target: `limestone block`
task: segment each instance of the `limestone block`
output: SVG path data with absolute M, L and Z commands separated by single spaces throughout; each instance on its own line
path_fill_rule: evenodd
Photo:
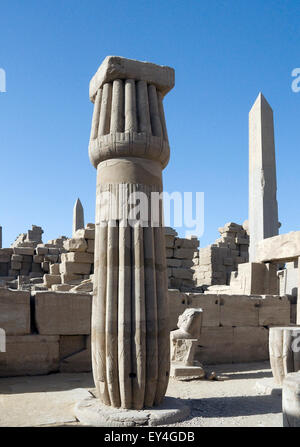
M 194 261 L 192 260 L 184 260 L 184 258 L 181 262 L 181 264 L 183 268 L 187 268 L 189 269 L 193 267 L 194 265 Z
M 94 247 L 95 243 L 94 243 L 95 241 L 91 239 L 88 239 L 87 242 L 87 253 L 94 253 Z
M 60 251 L 58 248 L 55 248 L 49 247 L 49 255 L 59 255 Z
M 48 336 L 38 335 L 13 336 L 6 337 L 6 352 L 0 354 L 0 377 L 11 376 L 18 376 L 31 375 L 48 374 L 52 372 L 57 372 L 59 368 L 59 336 Z
M 177 328 L 178 317 L 184 312 L 184 310 L 187 308 L 188 304 L 187 298 L 185 294 L 180 292 L 179 290 L 175 290 L 169 289 L 168 292 L 169 315 L 169 322 L 170 330 L 178 329 Z
M 60 273 L 60 265 L 59 263 L 55 263 L 50 265 L 50 274 L 53 275 L 59 275 Z
M 73 238 L 65 241 L 64 242 L 64 248 L 68 251 L 75 252 L 80 251 L 78 252 L 82 252 L 86 251 L 87 247 L 87 243 L 85 239 L 83 238 Z
M 266 296 L 260 300 L 258 311 L 259 317 L 259 326 L 285 325 L 289 325 L 290 321 L 291 305 L 288 296 L 279 297 L 281 296 Z
M 46 257 L 44 258 L 46 262 L 53 263 L 57 263 L 58 261 L 58 255 L 49 254 L 44 256 Z
M 225 266 L 232 266 L 233 264 L 233 259 L 231 258 L 226 257 L 228 258 L 224 258 L 223 262 Z
M 62 262 L 68 262 L 87 263 L 92 264 L 94 261 L 94 256 L 92 253 L 82 252 L 70 252 L 68 253 L 62 254 L 61 258 Z
M 191 270 L 183 268 L 172 268 L 172 275 L 174 278 L 185 279 L 193 279 L 193 273 Z
M 33 256 L 34 254 L 34 248 L 32 247 L 14 247 L 13 250 L 14 254 L 25 255 Z
M 233 333 L 234 329 L 230 327 L 202 327 L 199 342 L 200 346 L 196 352 L 195 359 L 202 363 L 206 364 L 223 363 L 232 363 L 233 359 L 233 341 L 234 337 Z M 205 311 L 202 312 L 205 314 Z
M 71 355 L 63 359 L 60 364 L 60 372 L 65 373 L 85 372 L 89 372 L 92 370 L 91 349 L 87 348 L 77 353 Z
M 255 327 L 251 326 L 247 327 L 237 327 L 233 328 L 233 363 L 263 361 L 268 360 L 269 356 L 268 347 L 268 329 L 261 327 Z
M 46 262 L 42 262 L 41 267 L 44 272 L 49 272 L 49 262 L 44 261 Z
M 87 263 L 83 263 L 75 262 L 63 261 L 60 266 L 60 270 L 62 274 L 83 274 L 83 275 L 92 273 L 91 272 L 91 264 Z
M 80 229 L 76 231 L 74 235 L 74 238 L 81 238 L 89 240 L 94 240 L 95 238 L 95 229 Z
M 259 326 L 259 306 L 261 301 L 259 298 L 251 296 L 233 295 L 219 295 L 220 307 L 220 322 L 222 326 Z
M 189 248 L 175 248 L 174 251 L 174 256 L 175 258 L 184 259 L 193 259 L 194 250 Z
M 43 245 L 37 245 L 36 250 L 37 255 L 39 255 L 43 256 L 47 254 L 48 254 L 49 249 Z
M 40 334 L 50 335 L 54 334 L 65 335 L 74 335 L 89 334 L 90 332 L 91 304 L 92 298 L 89 294 L 61 292 L 54 292 L 36 292 L 35 297 L 35 310 L 36 326 Z
M 45 283 L 46 287 L 51 288 L 52 285 L 55 284 L 61 284 L 61 277 L 62 276 L 58 275 L 45 274 L 43 278 L 44 278 L 44 285 Z
M 202 308 L 203 312 L 202 327 L 219 327 L 220 323 L 220 301 L 218 295 L 210 295 L 190 293 L 186 293 L 188 303 L 188 307 L 197 308 Z
M 167 267 L 179 267 L 181 266 L 183 261 L 178 259 L 167 258 Z
M 11 269 L 16 270 L 20 270 L 22 266 L 22 263 L 21 262 L 13 261 L 11 263 Z
M 59 354 L 60 360 L 73 354 L 83 350 L 86 348 L 86 336 L 84 335 L 61 335 L 59 341 Z
M 69 284 L 54 284 L 51 286 L 51 290 L 58 292 L 66 292 L 70 291 L 70 290 L 73 286 Z
M 166 248 L 173 248 L 174 246 L 174 237 L 170 235 L 165 235 Z
M 13 249 L 5 248 L 0 248 L 0 263 L 3 263 L 10 262 L 12 254 L 13 254 Z
M 80 283 L 83 279 L 83 275 L 75 274 L 61 274 L 62 285 L 63 284 L 70 284 L 75 285 Z
M 25 291 L 13 290 L 4 288 L 0 288 L 0 328 L 4 329 L 7 335 L 23 335 L 30 334 L 30 292 Z
M 34 255 L 33 258 L 33 262 L 37 263 L 41 263 L 40 264 L 44 261 L 44 255 Z
M 291 260 L 300 256 L 300 231 L 296 231 L 285 234 L 283 234 L 265 239 L 256 244 L 256 258 L 257 262 L 263 262 Z
M 300 372 L 294 372 L 287 375 L 283 382 L 282 399 L 283 421 L 283 427 L 300 427 Z
M 173 258 L 174 254 L 174 249 L 166 248 L 166 258 Z
M 199 248 L 199 240 L 197 239 L 192 239 L 176 238 L 175 241 L 175 248 L 180 248 L 197 249 L 198 246 Z
M 18 262 L 23 262 L 23 257 L 22 255 L 12 254 L 11 259 L 11 261 Z
M 42 264 L 38 263 L 33 262 L 31 265 L 31 271 L 35 273 L 42 273 L 42 270 L 41 265 Z

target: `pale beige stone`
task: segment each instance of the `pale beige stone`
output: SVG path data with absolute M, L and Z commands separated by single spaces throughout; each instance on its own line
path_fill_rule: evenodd
M 13 290 L 0 287 L 0 328 L 4 329 L 6 335 L 23 335 L 30 334 L 30 292 L 25 291 Z M 2 355 L 0 352 L 0 356 Z

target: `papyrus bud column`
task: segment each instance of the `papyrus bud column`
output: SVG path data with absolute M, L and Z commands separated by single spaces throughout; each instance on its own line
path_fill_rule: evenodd
M 172 68 L 116 57 L 107 57 L 90 82 L 90 97 L 94 105 L 94 109 L 89 150 L 90 160 L 97 170 L 95 264 L 95 274 L 92 319 L 92 353 L 93 373 L 98 395 L 102 403 L 116 407 L 138 409 L 159 404 L 164 397 L 168 384 L 170 363 L 166 265 L 162 205 L 160 201 L 155 227 L 151 225 L 152 211 L 150 201 L 151 193 L 162 193 L 162 171 L 169 161 L 169 147 L 163 107 L 163 97 L 174 85 L 174 72 Z M 128 210 L 128 200 L 134 193 L 137 197 L 142 192 L 149 198 L 147 222 L 139 222 L 129 225 L 126 219 Z M 103 198 L 114 197 L 115 201 L 108 199 L 104 205 Z

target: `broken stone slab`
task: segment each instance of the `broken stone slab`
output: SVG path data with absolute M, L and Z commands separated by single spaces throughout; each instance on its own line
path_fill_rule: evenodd
M 300 231 L 295 231 L 289 233 L 283 234 L 276 236 L 263 240 L 256 244 L 256 260 L 259 262 L 276 262 L 292 260 L 300 256 Z
M 184 365 L 181 363 L 172 362 L 171 365 L 170 372 L 170 376 L 176 379 L 183 380 L 191 379 L 196 380 L 197 380 L 201 379 L 205 377 L 205 373 L 204 369 L 200 366 L 192 366 Z
M 80 229 L 76 231 L 73 237 L 76 238 L 81 238 L 89 240 L 94 240 L 95 238 L 95 229 L 91 229 L 85 228 L 87 229 Z

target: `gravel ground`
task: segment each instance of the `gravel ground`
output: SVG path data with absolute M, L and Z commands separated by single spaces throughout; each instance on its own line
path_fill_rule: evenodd
M 191 408 L 191 413 L 188 419 L 172 426 L 241 427 L 282 427 L 281 399 L 280 395 L 266 394 L 259 394 L 256 385 L 272 378 L 269 362 L 259 363 L 222 365 L 205 367 L 206 371 L 214 371 L 228 379 L 221 381 L 194 380 L 184 382 L 170 379 L 167 395 L 181 399 Z M 0 378 L 0 426 L 48 426 L 79 425 L 73 414 L 73 407 L 77 401 L 88 396 L 90 391 L 93 387 L 92 375 L 87 373 L 80 374 L 53 374 L 46 376 L 8 378 Z

